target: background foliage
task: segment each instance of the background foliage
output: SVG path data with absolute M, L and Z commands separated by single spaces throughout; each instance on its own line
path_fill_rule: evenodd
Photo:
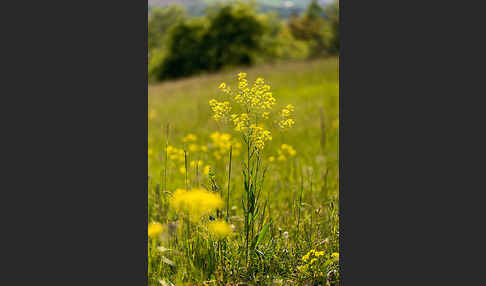
M 149 33 L 149 80 L 152 82 L 174 78 L 183 77 L 206 72 L 213 72 L 226 68 L 265 62 L 276 62 L 286 60 L 298 60 L 336 55 L 339 49 L 338 14 L 338 6 L 336 2 L 323 7 L 313 0 L 303 14 L 294 13 L 287 19 L 282 19 L 277 11 L 257 11 L 257 7 L 254 2 L 231 2 L 227 4 L 215 3 L 208 6 L 202 16 L 194 17 L 189 15 L 182 6 L 172 5 L 162 8 L 154 8 L 150 10 L 148 29 Z

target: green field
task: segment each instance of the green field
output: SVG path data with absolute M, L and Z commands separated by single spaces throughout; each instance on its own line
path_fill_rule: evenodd
M 149 223 L 158 221 L 162 226 L 162 232 L 149 239 L 149 285 L 256 285 L 336 285 L 339 279 L 338 196 L 338 182 L 339 148 L 338 143 L 339 117 L 338 58 L 330 58 L 304 62 L 285 63 L 237 69 L 149 86 L 149 109 L 148 168 L 149 172 L 148 209 Z M 260 76 L 269 85 L 276 100 L 273 110 L 278 111 L 291 103 L 295 107 L 293 128 L 283 131 L 275 124 L 276 114 L 272 115 L 265 126 L 272 134 L 272 140 L 265 143 L 261 156 L 261 171 L 266 168 L 264 180 L 258 181 L 259 193 L 259 208 L 251 222 L 254 226 L 249 235 L 254 239 L 249 241 L 245 236 L 245 189 L 243 171 L 248 155 L 240 134 L 230 125 L 214 121 L 208 102 L 213 98 L 222 101 L 225 96 L 217 87 L 223 82 L 236 89 L 238 72 L 246 72 L 250 85 Z M 208 189 L 220 195 L 225 204 L 212 213 L 193 220 L 173 207 L 171 199 L 176 189 Z M 226 220 L 227 214 L 232 234 L 224 238 L 216 238 L 210 228 L 212 218 Z M 228 148 L 231 143 L 233 147 L 228 199 L 229 154 Z M 283 144 L 290 145 L 295 153 L 281 148 Z M 166 155 L 166 143 L 171 151 Z M 303 258 L 310 250 L 314 252 Z M 230 137 L 220 135 L 226 132 Z M 185 136 L 193 134 L 194 138 Z

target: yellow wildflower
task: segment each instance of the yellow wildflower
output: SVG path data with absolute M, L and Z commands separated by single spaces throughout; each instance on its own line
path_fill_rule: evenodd
M 148 150 L 148 156 L 151 156 L 153 153 L 153 151 L 150 147 Z
M 225 120 L 227 116 L 231 110 L 230 102 L 229 101 L 219 102 L 217 100 L 213 99 L 209 101 L 209 104 L 212 109 L 213 113 L 213 117 L 216 121 Z
M 294 107 L 291 105 L 287 105 L 286 108 L 283 109 L 280 114 L 281 120 L 279 121 L 279 125 L 282 129 L 286 129 L 292 127 L 295 123 L 295 121 L 294 120 L 290 118 L 291 114 L 294 110 Z
M 290 156 L 291 157 L 295 156 L 296 152 L 294 148 L 291 146 L 286 144 L 282 144 L 280 148 L 277 150 L 279 157 L 278 155 L 278 160 L 280 161 L 284 161 L 287 159 L 286 155 Z
M 185 159 L 184 150 L 176 148 L 170 145 L 168 146 L 167 146 L 166 150 L 168 158 L 173 161 L 184 162 Z
M 241 73 L 238 73 L 238 79 L 240 80 L 246 78 L 247 74 L 243 72 L 239 72 Z
M 308 267 L 308 265 L 306 264 L 304 265 L 299 266 L 298 265 L 297 270 L 301 272 L 306 272 Z
M 185 166 L 181 166 L 179 169 L 179 171 L 181 174 L 185 174 L 186 173 L 186 169 Z
M 302 259 L 305 263 L 306 262 L 309 260 L 310 256 L 314 254 L 315 252 L 315 250 L 311 250 L 306 254 L 302 257 Z
M 188 134 L 184 137 L 183 137 L 182 141 L 185 143 L 190 142 L 194 142 L 198 139 L 197 138 L 194 134 Z
M 244 113 L 240 114 L 241 115 L 233 114 L 231 115 L 231 119 L 232 119 L 235 126 L 235 130 L 238 131 L 246 131 L 249 125 L 249 119 L 248 114 Z
M 251 138 L 253 142 L 255 147 L 259 149 L 263 149 L 266 141 L 268 141 L 272 140 L 272 137 L 270 131 L 264 129 L 263 127 L 252 124 L 250 127 L 250 138 Z
M 174 193 L 170 201 L 170 205 L 176 212 L 181 213 L 188 215 L 191 221 L 195 222 L 199 220 L 202 216 L 208 214 L 213 211 L 222 207 L 223 205 L 223 201 L 219 195 L 215 193 L 210 192 L 204 189 L 193 189 L 188 191 L 181 189 L 177 189 Z
M 334 260 L 334 261 L 338 262 L 339 260 L 339 253 L 335 252 L 333 253 L 331 254 L 333 255 L 331 255 Z
M 190 163 L 190 167 L 193 168 L 197 167 L 196 166 L 197 163 L 198 168 L 201 168 L 203 164 L 204 163 L 200 160 L 196 161 L 192 160 Z
M 203 170 L 204 175 L 207 175 L 205 176 L 209 175 L 210 167 L 209 165 L 206 165 Z
M 152 237 L 150 238 L 156 237 L 162 233 L 163 229 L 162 225 L 160 223 L 154 222 L 155 223 L 150 223 L 148 226 L 148 237 Z
M 269 162 L 274 162 L 275 161 L 275 157 L 273 156 L 271 156 L 268 158 Z
M 188 149 L 189 149 L 190 152 L 195 152 L 199 151 L 200 148 L 199 147 L 197 144 L 190 144 Z
M 233 147 L 233 155 L 237 156 L 239 154 L 239 150 L 241 147 L 241 143 L 238 142 L 232 138 L 230 134 L 226 133 L 213 132 L 210 136 L 214 150 L 213 154 L 218 160 L 229 155 L 229 152 L 232 145 Z
M 220 220 L 209 222 L 208 229 L 217 239 L 222 239 L 227 237 L 231 235 L 232 231 L 231 226 L 227 223 L 221 220 Z

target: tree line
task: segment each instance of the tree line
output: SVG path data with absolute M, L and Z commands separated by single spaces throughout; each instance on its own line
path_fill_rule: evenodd
M 338 8 L 337 2 L 323 7 L 313 0 L 305 12 L 300 15 L 293 14 L 288 20 L 282 20 L 276 12 L 259 13 L 252 4 L 241 2 L 229 4 L 218 4 L 207 8 L 204 16 L 194 18 L 187 15 L 183 7 L 175 5 L 151 10 L 148 23 L 149 77 L 150 82 L 189 76 L 203 72 L 213 72 L 229 66 L 250 65 L 261 62 L 272 62 L 282 60 L 299 60 L 334 55 L 339 53 Z

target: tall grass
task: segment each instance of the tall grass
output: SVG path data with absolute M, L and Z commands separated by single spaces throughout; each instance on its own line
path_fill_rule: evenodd
M 275 66 L 264 66 L 247 69 L 248 78 L 254 80 L 261 75 L 270 85 L 277 102 L 272 110 L 279 111 L 291 102 L 295 107 L 294 115 L 295 123 L 292 129 L 284 131 L 277 125 L 281 115 L 277 112 L 269 117 L 269 123 L 264 126 L 271 132 L 272 140 L 265 140 L 263 149 L 255 148 L 255 137 L 249 132 L 235 132 L 231 120 L 216 122 L 208 102 L 222 92 L 218 88 L 222 80 L 234 88 L 238 83 L 234 71 L 149 86 L 149 202 L 148 209 L 150 222 L 159 222 L 163 229 L 149 237 L 149 285 L 286 285 L 337 285 L 339 280 L 338 155 L 338 106 L 337 59 L 328 59 L 302 63 L 292 63 Z M 181 193 L 178 189 L 193 191 L 205 189 L 220 197 L 221 203 L 196 218 L 174 206 L 174 197 Z M 235 109 L 239 114 L 246 110 Z M 218 102 L 224 102 L 223 98 L 218 98 Z

